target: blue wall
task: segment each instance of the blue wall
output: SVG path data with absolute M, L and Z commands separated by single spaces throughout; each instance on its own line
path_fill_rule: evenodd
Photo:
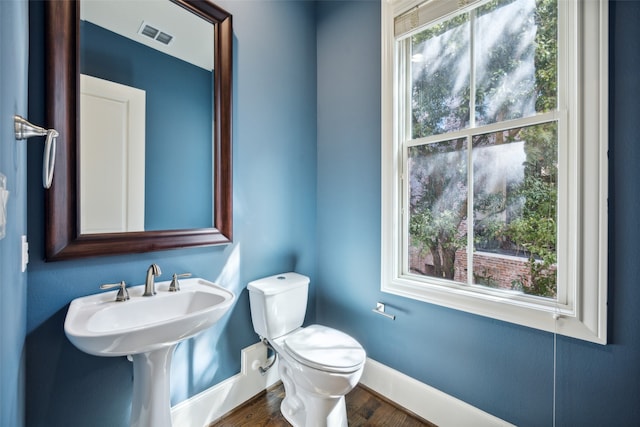
M 546 333 L 387 294 L 380 293 L 380 7 L 378 1 L 328 2 L 318 2 L 317 16 L 318 106 L 318 281 L 317 285 L 318 321 L 349 331 L 363 343 L 370 357 L 510 422 L 524 426 L 551 426 L 553 414 L 553 335 Z M 640 201 L 636 183 L 640 180 L 639 109 L 640 90 L 637 72 L 640 65 L 640 1 L 611 2 L 610 21 L 611 72 L 610 83 L 610 216 L 609 345 L 603 346 L 558 336 L 557 349 L 557 426 L 636 426 L 640 417 L 640 321 L 639 252 L 640 228 L 637 219 Z M 392 322 L 370 312 L 377 301 L 385 301 L 398 320 Z
M 212 206 L 212 76 L 211 72 L 148 47 L 86 21 L 80 21 L 81 73 L 144 90 L 146 95 L 145 160 L 145 230 L 153 230 L 212 227 Z
M 0 1 L 0 97 L 0 173 L 6 176 L 7 189 L 10 193 L 6 207 L 6 218 L 7 222 L 4 238 L 0 240 L 0 333 L 0 426 L 23 426 L 25 417 L 24 410 L 25 353 L 24 344 L 26 332 L 27 302 L 27 274 L 21 272 L 21 236 L 26 234 L 27 197 L 26 150 L 27 141 L 16 141 L 13 126 L 13 115 L 18 114 L 27 118 L 27 56 L 28 34 L 26 25 L 28 17 L 28 2 L 19 0 Z M 30 143 L 42 148 L 42 138 L 34 138 Z
M 40 187 L 41 151 L 29 150 L 29 175 L 28 228 L 31 251 L 28 279 L 27 358 L 27 426 L 128 426 L 133 366 L 124 358 L 100 358 L 87 355 L 74 348 L 64 336 L 63 325 L 68 303 L 74 298 L 97 292 L 99 284 L 121 280 L 134 284 L 143 282 L 146 269 L 150 263 L 157 262 L 164 273 L 160 279 L 170 279 L 171 273 L 189 271 L 233 290 L 239 298 L 228 316 L 212 329 L 178 347 L 172 365 L 172 402 L 177 403 L 239 372 L 241 349 L 259 340 L 251 326 L 246 282 L 260 277 L 294 269 L 315 279 L 316 121 L 315 8 L 312 2 L 221 1 L 220 5 L 233 14 L 234 34 L 234 165 L 234 244 L 227 246 L 167 251 L 137 255 L 95 258 L 90 260 L 43 263 L 44 228 L 43 191 Z M 41 119 L 44 115 L 43 3 L 33 0 L 30 5 L 30 116 Z M 166 201 L 166 208 L 171 209 L 171 201 Z

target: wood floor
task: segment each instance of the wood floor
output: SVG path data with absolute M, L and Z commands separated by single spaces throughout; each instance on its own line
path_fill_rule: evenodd
M 436 426 L 396 406 L 375 393 L 358 384 L 346 397 L 348 420 L 350 427 L 365 426 L 406 427 L 436 427 Z M 280 404 L 284 396 L 284 388 L 281 382 L 252 399 L 217 421 L 209 425 L 209 427 L 238 427 L 242 426 L 261 427 L 286 427 L 290 426 L 280 412 Z

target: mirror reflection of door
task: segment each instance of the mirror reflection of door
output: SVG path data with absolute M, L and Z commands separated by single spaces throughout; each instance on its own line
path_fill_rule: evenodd
M 145 91 L 109 81 L 85 75 L 80 75 L 81 111 L 80 132 L 82 139 L 82 148 L 80 152 L 80 221 L 82 234 L 144 231 L 145 185 Z
M 88 111 L 89 98 L 94 109 L 97 97 L 82 96 L 80 106 L 81 127 L 80 136 L 80 234 L 132 231 L 173 230 L 211 227 L 213 223 L 213 43 L 213 25 L 169 1 L 127 1 L 83 0 L 81 4 L 80 41 L 80 73 L 145 92 L 146 106 L 142 122 L 145 129 L 134 131 L 145 139 L 144 148 L 133 151 L 144 155 L 144 165 L 133 167 L 136 161 L 125 155 L 131 152 L 131 139 L 122 138 L 132 132 L 130 118 L 123 119 L 127 104 L 122 104 L 119 112 L 112 111 L 114 105 L 106 101 L 111 95 L 98 97 L 104 101 L 96 113 Z M 90 168 L 84 166 L 87 151 L 95 154 Z M 143 172 L 143 180 L 139 180 L 139 172 Z M 90 201 L 85 201 L 85 194 L 89 194 Z M 135 182 L 136 188 L 127 185 Z

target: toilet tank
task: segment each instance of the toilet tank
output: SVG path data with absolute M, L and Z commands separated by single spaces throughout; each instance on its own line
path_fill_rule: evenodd
M 305 317 L 308 294 L 309 277 L 291 272 L 276 275 L 250 282 L 247 287 L 249 293 L 252 322 L 256 333 L 263 338 L 274 339 L 290 332 L 301 326 Z

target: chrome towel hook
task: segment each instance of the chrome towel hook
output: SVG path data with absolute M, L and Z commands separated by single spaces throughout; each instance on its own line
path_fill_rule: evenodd
M 43 185 L 45 189 L 49 189 L 51 185 L 55 166 L 56 139 L 60 134 L 54 129 L 47 129 L 34 125 L 22 117 L 15 114 L 14 121 L 15 136 L 17 140 L 22 140 L 37 136 L 46 136 L 43 160 Z

